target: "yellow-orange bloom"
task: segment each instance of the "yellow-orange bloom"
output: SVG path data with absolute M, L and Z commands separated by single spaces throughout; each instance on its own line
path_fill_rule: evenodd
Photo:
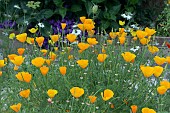
M 59 35 L 51 35 L 51 37 L 50 35 L 51 39 L 54 43 L 58 41 L 59 37 Z
M 0 68 L 4 67 L 6 65 L 4 60 L 0 60 Z
M 21 42 L 24 43 L 26 41 L 27 37 L 27 33 L 24 33 L 16 35 L 16 39 Z
M 0 72 L 0 76 L 2 76 L 3 72 L 1 70 Z
M 159 50 L 160 49 L 155 46 L 150 46 L 149 44 L 148 49 L 152 54 L 153 54 L 159 51 Z
M 19 72 L 19 73 L 15 75 L 19 81 L 23 81 L 29 83 L 31 81 L 32 77 L 32 75 L 27 72 Z
M 18 56 L 14 57 L 14 59 L 10 61 L 17 66 L 20 66 L 23 62 L 25 58 L 21 56 Z
M 108 45 L 109 44 L 112 44 L 113 40 L 107 40 Z
M 19 68 L 20 67 L 15 65 L 14 68 L 14 69 L 16 72 Z
M 28 89 L 20 91 L 19 95 L 24 98 L 28 98 L 30 94 L 30 89 Z
M 8 54 L 8 58 L 11 60 L 14 60 L 14 57 L 19 56 L 15 54 L 10 54 L 9 56 Z
M 67 34 L 66 38 L 71 42 L 71 43 L 75 41 L 77 36 L 74 34 Z
M 83 51 L 89 48 L 90 45 L 86 43 L 78 43 L 78 45 L 79 49 Z
M 19 55 L 23 55 L 23 54 L 25 50 L 24 48 L 18 48 L 17 51 Z
M 61 28 L 64 30 L 67 24 L 65 23 L 61 23 Z
M 70 89 L 70 91 L 73 97 L 77 98 L 81 97 L 84 93 L 84 89 L 82 88 L 76 87 L 74 87 Z
M 82 31 L 84 31 L 85 30 L 84 25 L 85 24 L 78 24 L 77 27 Z
M 27 42 L 29 44 L 34 44 L 34 38 L 27 37 L 26 43 Z
M 112 39 L 115 39 L 117 36 L 118 35 L 114 32 L 110 32 L 109 35 Z
M 142 113 L 156 113 L 156 111 L 152 109 L 145 107 L 146 108 L 142 108 Z
M 41 57 L 37 57 L 33 59 L 32 60 L 31 62 L 34 66 L 39 67 L 40 67 L 44 64 L 45 60 L 45 59 Z
M 156 56 L 155 55 L 154 60 L 157 65 L 163 65 L 166 61 L 167 60 L 163 57 Z
M 96 101 L 97 97 L 92 95 L 87 97 L 91 100 L 90 101 L 92 104 Z
M 64 76 L 66 73 L 67 68 L 64 66 L 63 66 L 59 68 L 60 73 Z
M 121 45 L 123 45 L 125 42 L 126 38 L 123 36 L 118 38 Z
M 83 60 L 78 60 L 77 62 L 80 67 L 84 69 L 85 68 L 88 66 L 88 60 L 84 60 L 82 59 Z
M 39 50 L 42 52 L 44 56 L 45 56 L 48 50 L 44 49 Z
M 45 60 L 46 63 L 49 67 L 51 63 L 51 59 L 45 59 Z
M 167 56 L 166 59 L 166 61 L 169 65 L 170 63 L 170 56 Z
M 139 39 L 145 38 L 148 34 L 147 32 L 141 30 L 137 30 L 136 34 Z
M 146 66 L 141 66 L 140 68 L 145 77 L 147 77 L 147 78 L 153 75 L 154 71 L 154 67 Z
M 44 37 L 36 37 L 36 42 L 37 42 L 39 47 L 42 47 L 44 41 Z
M 81 17 L 80 18 L 81 22 L 84 23 L 84 22 L 86 18 L 87 17 L 83 16 Z
M 151 36 L 156 33 L 155 29 L 151 29 L 147 27 L 145 28 L 145 32 L 147 32 L 147 36 Z
M 161 84 L 159 85 L 164 86 L 168 89 L 170 89 L 170 82 L 166 81 L 168 80 L 164 80 L 159 83 Z
M 157 92 L 161 95 L 165 94 L 167 90 L 168 89 L 164 86 L 160 86 L 157 88 Z
M 13 111 L 18 112 L 20 111 L 22 104 L 21 103 L 17 103 L 19 104 L 11 105 L 10 107 Z
M 143 45 L 145 45 L 149 43 L 150 41 L 150 39 L 145 38 L 141 38 L 143 39 L 140 39 L 140 43 Z
M 109 89 L 105 89 L 104 92 L 101 92 L 102 99 L 105 101 L 109 100 L 110 99 L 114 96 L 114 92 L 113 91 Z
M 159 66 L 155 66 L 154 69 L 154 76 L 158 77 L 162 74 L 163 70 L 163 67 Z
M 49 58 L 54 61 L 56 59 L 57 55 L 53 52 L 49 52 Z
M 73 59 L 73 55 L 69 55 L 68 57 L 68 61 L 69 60 Z
M 125 23 L 125 21 L 123 21 L 119 20 L 119 25 L 123 26 Z
M 98 54 L 98 57 L 97 58 L 99 62 L 104 62 L 107 57 L 107 55 L 105 54 Z
M 9 39 L 14 39 L 15 37 L 15 33 L 11 33 L 9 36 Z
M 89 37 L 93 37 L 93 36 L 95 32 L 95 30 L 89 30 L 91 31 L 87 31 L 89 36 Z
M 133 37 L 133 40 L 136 41 L 137 39 L 137 37 Z
M 90 31 L 96 27 L 92 24 L 84 24 L 84 29 L 88 31 Z
M 38 29 L 39 28 L 32 28 L 28 30 L 32 33 L 36 33 Z
M 131 109 L 132 113 L 136 113 L 137 111 L 138 106 L 136 105 L 131 105 Z
M 54 89 L 50 89 L 47 91 L 47 95 L 51 98 L 54 98 L 55 95 L 58 94 L 58 91 Z
M 45 76 L 48 72 L 49 71 L 49 67 L 43 66 L 39 68 L 41 69 L 40 70 L 43 76 L 44 75 Z
M 136 56 L 136 55 L 130 52 L 125 52 L 121 54 L 126 62 L 133 62 L 135 60 Z
M 90 45 L 95 45 L 99 42 L 97 40 L 96 42 L 96 38 L 88 38 L 87 41 Z

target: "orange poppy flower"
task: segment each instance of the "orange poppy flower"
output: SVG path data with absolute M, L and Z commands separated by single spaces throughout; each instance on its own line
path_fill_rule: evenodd
M 70 91 L 73 97 L 77 98 L 81 97 L 84 93 L 84 89 L 82 88 L 76 87 L 74 87 L 70 89 Z
M 86 18 L 87 17 L 84 16 L 80 17 L 81 22 L 84 23 Z
M 48 51 L 49 50 L 43 49 L 39 50 L 42 52 L 44 56 L 45 56 Z
M 24 98 L 28 98 L 30 94 L 30 89 L 26 89 L 28 90 L 24 90 L 20 91 L 19 95 Z
M 156 111 L 152 109 L 145 107 L 146 108 L 142 108 L 142 113 L 156 113 Z
M 19 56 L 15 54 L 10 54 L 9 56 L 8 54 L 8 58 L 11 60 L 14 60 L 14 57 Z
M 23 55 L 23 54 L 25 50 L 24 48 L 18 48 L 17 51 L 19 55 Z
M 67 68 L 64 66 L 63 66 L 59 68 L 60 73 L 64 76 L 66 73 Z
M 92 104 L 96 101 L 97 97 L 92 95 L 87 97 L 91 100 L 90 101 Z
M 44 37 L 36 37 L 36 42 L 37 42 L 39 47 L 42 47 L 44 41 Z
M 53 61 L 56 59 L 57 55 L 53 52 L 49 52 L 49 58 Z
M 51 59 L 45 59 L 45 60 L 46 63 L 49 67 L 51 63 Z
M 64 30 L 67 24 L 65 23 L 61 23 L 61 28 Z
M 4 60 L 0 60 L 0 68 L 4 67 L 6 65 Z
M 28 30 L 32 33 L 36 33 L 38 29 L 39 28 L 32 28 Z
M 82 31 L 84 31 L 85 30 L 84 25 L 85 24 L 78 24 L 77 27 Z
M 23 81 L 29 83 L 31 81 L 32 77 L 32 75 L 27 72 L 19 72 L 19 73 L 15 75 L 19 81 Z
M 50 89 L 47 91 L 47 95 L 51 98 L 54 98 L 55 95 L 58 94 L 58 91 L 54 89 Z
M 166 81 L 168 80 L 164 80 L 160 82 L 160 86 L 164 86 L 168 89 L 170 89 L 170 82 Z
M 95 39 L 97 38 L 87 38 L 87 42 L 91 45 L 95 45 L 99 42 Z
M 48 72 L 49 71 L 49 67 L 43 66 L 41 67 L 40 68 L 41 74 L 45 76 Z
M 34 38 L 27 37 L 26 43 L 27 42 L 29 44 L 34 44 Z
M 104 62 L 107 56 L 106 54 L 98 54 L 98 57 L 97 58 L 99 62 Z
M 157 92 L 161 95 L 165 94 L 167 90 L 168 89 L 164 86 L 160 86 L 157 88 Z
M 154 60 L 157 65 L 163 65 L 166 61 L 167 60 L 163 57 L 156 56 L 155 55 Z
M 14 57 L 14 59 L 10 61 L 17 66 L 20 66 L 23 62 L 25 58 L 21 56 L 18 56 Z
M 139 39 L 145 38 L 148 34 L 147 32 L 141 30 L 137 30 L 136 34 Z
M 163 71 L 163 67 L 159 66 L 154 66 L 154 73 L 153 73 L 155 77 L 159 77 L 162 73 Z
M 3 72 L 1 70 L 0 72 L 0 76 L 2 76 Z
M 78 43 L 78 45 L 79 49 L 83 51 L 89 48 L 90 45 L 86 43 Z
M 123 36 L 124 37 L 120 37 L 118 38 L 121 45 L 123 45 L 125 42 L 126 38 Z
M 33 59 L 32 60 L 31 62 L 34 66 L 39 67 L 40 67 L 44 64 L 45 60 L 45 59 L 41 57 L 37 57 Z
M 81 59 L 83 60 L 78 60 L 77 62 L 80 67 L 84 69 L 88 66 L 88 60 L 85 60 Z
M 150 41 L 150 39 L 145 38 L 141 38 L 143 39 L 140 39 L 140 43 L 143 45 L 145 45 L 149 43 Z
M 67 34 L 66 38 L 71 42 L 71 43 L 75 41 L 77 36 L 74 34 Z
M 16 39 L 21 42 L 24 43 L 26 41 L 27 37 L 27 33 L 24 33 L 16 35 Z
M 51 39 L 54 43 L 58 41 L 59 37 L 59 35 L 51 35 L 51 37 L 50 35 Z
M 147 78 L 153 75 L 154 71 L 154 68 L 149 66 L 141 66 L 140 68 L 145 77 L 147 77 Z
M 130 52 L 125 52 L 121 54 L 126 62 L 133 62 L 136 57 L 136 55 Z
M 148 48 L 149 52 L 152 52 L 150 53 L 154 54 L 159 51 L 159 50 L 160 49 L 155 46 L 150 46 L 149 44 Z
M 132 113 L 136 113 L 137 111 L 138 106 L 136 105 L 131 105 L 131 109 Z
M 109 35 L 112 39 L 115 39 L 117 36 L 118 35 L 114 32 L 110 32 Z
M 104 92 L 101 92 L 102 99 L 105 101 L 109 100 L 110 99 L 114 96 L 114 92 L 113 91 L 109 89 L 105 89 Z
M 147 27 L 146 26 L 145 31 L 147 34 L 147 36 L 151 36 L 156 33 L 155 29 L 151 29 Z
M 13 111 L 18 112 L 20 111 L 22 105 L 23 104 L 19 103 L 15 105 L 11 105 L 10 107 Z

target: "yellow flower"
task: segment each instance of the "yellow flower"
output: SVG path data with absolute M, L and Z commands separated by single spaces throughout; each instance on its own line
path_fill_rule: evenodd
M 19 72 L 19 73 L 15 75 L 19 81 L 23 81 L 29 83 L 31 81 L 32 77 L 32 75 L 27 72 Z
M 166 59 L 166 61 L 169 65 L 170 63 L 170 56 L 167 56 Z
M 68 57 L 68 61 L 69 60 L 73 59 L 73 55 L 69 55 Z
M 141 30 L 137 30 L 136 34 L 139 39 L 145 38 L 148 34 L 147 32 Z
M 20 67 L 15 65 L 14 68 L 14 69 L 16 72 L 19 68 Z
M 142 108 L 142 113 L 156 113 L 156 111 L 152 109 L 145 107 L 146 108 Z
M 1 70 L 0 72 L 0 76 L 2 76 L 3 72 Z
M 27 38 L 26 42 L 29 44 L 34 44 L 34 38 L 28 37 Z
M 17 51 L 19 55 L 23 55 L 23 54 L 25 50 L 24 48 L 18 48 Z
M 84 16 L 80 17 L 81 22 L 84 23 L 86 18 L 87 17 Z
M 84 31 L 85 30 L 84 25 L 85 24 L 78 24 L 77 27 L 82 31 Z
M 77 98 L 81 97 L 84 93 L 84 89 L 82 88 L 76 87 L 74 87 L 70 89 L 70 91 L 73 97 Z
M 95 45 L 99 42 L 95 40 L 97 39 L 95 38 L 87 38 L 87 42 L 91 45 Z
M 78 43 L 78 45 L 79 49 L 83 51 L 89 48 L 90 45 L 86 43 Z
M 61 23 L 61 28 L 64 30 L 66 26 L 66 23 Z
M 44 37 L 36 37 L 36 42 L 37 42 L 39 47 L 42 47 L 44 41 Z
M 95 31 L 96 30 L 89 30 L 91 31 L 87 31 L 90 38 L 91 37 L 94 35 Z
M 137 37 L 133 37 L 133 40 L 136 41 L 137 39 Z
M 126 62 L 134 62 L 134 61 L 136 57 L 136 55 L 130 52 L 125 52 L 121 54 Z
M 58 41 L 59 37 L 59 35 L 51 35 L 51 37 L 50 35 L 51 39 L 54 43 Z
M 51 59 L 45 59 L 45 60 L 46 63 L 49 67 L 51 63 Z
M 125 42 L 126 38 L 123 36 L 124 37 L 119 37 L 119 41 L 122 46 Z
M 11 105 L 10 107 L 13 111 L 18 112 L 20 111 L 22 105 L 23 104 L 19 103 L 15 105 Z
M 11 60 L 14 60 L 14 57 L 19 56 L 15 54 L 10 54 L 9 56 L 8 54 L 8 58 Z
M 147 36 L 151 36 L 156 33 L 155 29 L 151 29 L 147 27 L 145 28 L 145 32 L 147 32 Z
M 26 89 L 28 90 L 24 90 L 20 91 L 19 95 L 24 98 L 28 98 L 30 94 L 30 89 Z
M 91 19 L 85 19 L 84 24 L 94 24 L 93 20 Z
M 98 57 L 97 58 L 99 62 L 104 62 L 107 56 L 106 54 L 98 54 Z
M 166 81 L 168 80 L 164 80 L 160 82 L 161 87 L 162 86 L 165 86 L 167 88 L 165 89 L 170 89 L 170 82 Z
M 4 67 L 6 64 L 4 63 L 5 61 L 4 60 L 0 60 L 0 68 Z
M 162 74 L 163 70 L 163 67 L 159 66 L 155 66 L 154 69 L 154 76 L 158 77 Z
M 101 92 L 102 99 L 105 101 L 109 100 L 110 99 L 114 96 L 114 92 L 113 91 L 109 89 L 105 89 L 104 92 Z
M 145 77 L 147 77 L 147 78 L 153 75 L 154 71 L 154 67 L 146 66 L 141 66 L 140 68 Z
M 45 76 L 48 72 L 49 70 L 49 68 L 45 66 L 41 66 L 43 67 L 40 67 L 41 74 Z
M 137 36 L 136 31 L 131 31 L 133 32 L 130 32 L 133 37 L 136 37 L 137 40 L 136 34 Z
M 49 52 L 49 58 L 54 61 L 56 59 L 57 55 L 53 52 Z
M 125 23 L 125 21 L 123 21 L 119 20 L 119 25 L 123 26 Z
M 50 89 L 47 91 L 47 95 L 51 98 L 54 98 L 55 95 L 58 94 L 58 91 L 54 89 Z
M 45 60 L 45 59 L 41 57 L 37 57 L 33 59 L 32 60 L 31 62 L 34 66 L 39 67 L 40 67 L 44 64 Z
M 14 39 L 15 37 L 15 33 L 11 33 L 9 36 L 9 39 Z
M 161 95 L 165 94 L 167 90 L 168 89 L 164 86 L 160 86 L 157 88 L 157 92 Z
M 27 37 L 27 33 L 24 33 L 16 35 L 16 39 L 21 42 L 24 43 L 26 41 Z
M 42 52 L 44 56 L 45 56 L 48 50 L 44 49 L 39 50 Z
M 149 44 L 148 49 L 152 54 L 154 54 L 160 50 L 155 46 L 150 46 Z
M 123 28 L 119 28 L 119 34 L 120 34 L 124 33 L 125 29 Z
M 32 33 L 36 33 L 38 29 L 39 28 L 32 28 L 28 30 Z
M 157 65 L 163 65 L 165 63 L 166 59 L 163 57 L 156 56 L 155 55 L 154 60 Z
M 97 97 L 92 95 L 87 97 L 91 100 L 90 101 L 92 104 L 96 101 Z
M 118 35 L 114 32 L 110 32 L 109 35 L 112 39 L 115 39 L 117 36 Z
M 18 56 L 14 57 L 14 59 L 10 61 L 17 66 L 20 66 L 23 62 L 25 58 L 21 56 Z
M 136 105 L 131 105 L 131 109 L 132 113 L 136 113 L 137 111 L 138 106 Z
M 150 41 L 150 40 L 146 38 L 142 38 L 141 40 L 140 38 L 140 43 L 143 45 L 145 45 L 149 43 Z
M 64 66 L 63 66 L 59 68 L 60 73 L 64 76 L 66 73 L 67 68 Z
M 82 59 L 83 60 L 78 60 L 77 62 L 80 67 L 84 69 L 85 68 L 88 66 L 88 60 L 84 60 Z
M 54 47 L 55 52 L 58 51 L 58 47 Z
M 108 45 L 109 44 L 112 44 L 113 40 L 107 40 Z
M 75 41 L 77 36 L 74 34 L 67 34 L 66 38 L 71 42 L 71 43 Z

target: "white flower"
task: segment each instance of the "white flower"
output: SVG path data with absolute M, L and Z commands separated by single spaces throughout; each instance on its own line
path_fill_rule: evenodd
M 126 18 L 126 15 L 125 14 L 121 14 L 122 17 L 125 18 Z
M 45 27 L 43 23 L 38 23 L 38 25 L 40 28 L 44 28 Z
M 130 50 L 134 52 L 135 52 L 141 48 L 138 46 L 131 48 Z
M 21 9 L 18 5 L 14 5 L 14 8 L 19 9 Z
M 81 30 L 73 29 L 72 34 L 79 35 L 81 34 Z
M 24 24 L 28 25 L 30 23 L 28 21 L 24 20 Z
M 133 16 L 127 15 L 126 18 L 128 20 L 130 20 L 132 17 Z

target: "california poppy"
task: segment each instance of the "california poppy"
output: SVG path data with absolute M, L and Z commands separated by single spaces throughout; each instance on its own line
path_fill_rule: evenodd
M 98 57 L 97 58 L 99 62 L 104 62 L 107 57 L 107 55 L 105 54 L 98 54 Z
M 39 47 L 42 47 L 44 41 L 44 37 L 36 37 L 36 42 L 37 42 Z
M 24 98 L 28 98 L 30 94 L 30 89 L 28 89 L 20 91 L 19 95 Z
M 26 72 L 20 72 L 14 76 L 16 76 L 16 77 L 19 81 L 23 81 L 29 83 L 31 81 L 32 77 L 32 75 L 30 73 Z
M 14 57 L 14 59 L 10 61 L 17 66 L 20 66 L 23 62 L 25 58 L 21 56 L 18 56 Z
M 64 30 L 67 24 L 65 23 L 61 23 L 61 28 Z
M 33 59 L 32 60 L 31 62 L 34 66 L 39 67 L 40 67 L 44 64 L 45 60 L 45 59 L 41 57 L 37 57 Z
M 67 34 L 66 38 L 71 42 L 71 43 L 75 41 L 77 36 L 74 34 Z
M 170 82 L 166 81 L 168 80 L 162 80 L 164 81 L 160 81 L 160 86 L 164 86 L 168 89 L 170 89 Z
M 51 98 L 54 98 L 55 95 L 58 94 L 58 91 L 54 89 L 50 89 L 47 91 L 47 95 Z
M 167 90 L 168 89 L 164 86 L 160 86 L 157 88 L 157 92 L 161 95 L 165 94 Z
M 50 35 L 51 39 L 54 43 L 58 41 L 59 37 L 59 35 L 51 35 L 51 37 Z
M 6 64 L 5 65 L 4 60 L 0 60 L 0 68 L 4 67 Z
M 84 69 L 85 68 L 88 66 L 88 60 L 81 59 L 83 60 L 78 60 L 77 62 L 80 67 Z
M 87 42 L 91 45 L 95 45 L 99 42 L 95 39 L 97 38 L 87 38 Z
M 79 46 L 80 50 L 84 51 L 84 50 L 88 49 L 88 48 L 90 45 L 86 43 L 78 43 L 78 48 Z
M 23 55 L 23 54 L 25 50 L 24 48 L 18 48 L 17 51 L 19 55 Z
M 154 54 L 159 51 L 159 48 L 155 46 L 150 46 L 149 44 L 148 48 L 149 52 L 152 52 L 150 53 Z
M 163 67 L 159 66 L 154 66 L 154 76 L 158 77 L 162 74 L 163 70 Z
M 49 67 L 43 66 L 41 67 L 40 68 L 41 74 L 45 76 L 48 72 L 49 71 Z
M 16 39 L 21 42 L 24 43 L 26 41 L 27 37 L 27 33 L 24 33 L 16 35 Z
M 71 93 L 73 97 L 77 98 L 81 97 L 84 93 L 84 89 L 82 88 L 76 87 L 74 87 L 70 89 L 70 93 Z
M 138 106 L 136 105 L 131 105 L 131 109 L 132 113 L 136 113 L 137 111 Z
M 13 111 L 18 112 L 20 111 L 22 104 L 21 103 L 17 103 L 19 104 L 11 105 L 10 107 Z
M 110 99 L 114 96 L 114 92 L 113 91 L 109 89 L 105 89 L 104 92 L 101 92 L 102 99 L 105 101 L 109 100 Z
M 125 52 L 121 54 L 126 62 L 132 62 L 136 57 L 136 55 L 130 52 Z
M 142 113 L 156 113 L 156 111 L 152 109 L 145 107 L 146 108 L 142 108 Z
M 92 104 L 96 101 L 97 97 L 92 95 L 87 97 L 91 100 L 90 101 Z
M 32 33 L 36 33 L 38 29 L 39 28 L 32 28 L 28 30 Z
M 141 66 L 140 68 L 144 76 L 148 78 L 148 77 L 152 76 L 154 72 L 154 68 L 149 66 Z
M 147 32 L 141 30 L 137 30 L 136 34 L 139 39 L 145 38 L 148 34 Z
M 166 61 L 167 60 L 163 57 L 156 56 L 155 55 L 154 60 L 157 65 L 163 65 Z
M 60 73 L 63 75 L 67 74 L 66 73 L 67 68 L 64 66 L 63 66 L 59 68 Z

